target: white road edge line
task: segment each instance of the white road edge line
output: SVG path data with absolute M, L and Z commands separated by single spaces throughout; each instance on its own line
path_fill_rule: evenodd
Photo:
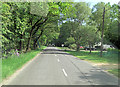
M 58 60 L 57 58 L 58 62 L 60 62 L 59 58 Z
M 68 76 L 64 69 L 62 69 L 63 72 L 66 77 Z

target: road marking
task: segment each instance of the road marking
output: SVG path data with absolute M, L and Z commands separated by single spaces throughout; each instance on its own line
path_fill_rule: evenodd
M 58 60 L 57 58 L 58 62 L 60 62 L 59 58 Z
M 55 56 L 57 56 L 56 54 Z
M 68 76 L 64 69 L 62 69 L 63 72 L 65 76 Z

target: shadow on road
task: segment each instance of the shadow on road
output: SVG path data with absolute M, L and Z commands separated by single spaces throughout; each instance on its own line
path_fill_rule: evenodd
M 45 49 L 42 51 L 63 51 L 65 50 L 55 49 Z
M 61 54 L 66 55 L 70 55 L 70 54 L 63 52 L 66 50 L 54 49 L 47 49 L 43 50 L 42 54 Z

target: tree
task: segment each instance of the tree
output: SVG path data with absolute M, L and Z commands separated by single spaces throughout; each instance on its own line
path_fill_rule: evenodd
M 68 22 L 62 23 L 61 27 L 60 28 L 60 34 L 56 42 L 57 47 L 58 46 L 61 46 L 61 44 L 66 44 L 64 43 L 68 40 L 66 39 L 70 37 L 71 29 L 71 24 L 68 20 Z M 68 46 L 67 43 L 66 46 Z
M 93 8 L 93 13 L 92 11 L 93 16 L 93 20 L 97 23 L 98 31 L 101 31 L 101 51 L 100 56 L 102 56 L 103 48 L 103 42 L 104 44 L 103 40 L 104 41 L 103 37 L 104 39 L 104 31 L 108 29 L 108 26 L 110 22 L 109 16 L 110 18 L 110 7 L 111 9 L 110 3 L 104 4 L 106 3 L 101 2 L 99 3 L 97 3 Z
M 99 41 L 100 37 L 99 38 L 99 33 L 97 32 L 96 34 L 97 29 L 96 26 L 92 25 L 88 24 L 90 25 L 86 25 L 85 28 L 86 29 L 88 30 L 84 33 L 86 33 L 86 37 L 83 37 L 85 41 L 85 44 L 88 44 L 90 49 L 90 54 L 92 50 L 91 51 L 91 47 L 93 47 L 93 45 Z
M 72 37 L 73 38 L 72 41 L 74 38 L 74 43 L 75 43 L 77 47 L 76 50 L 79 51 L 80 44 L 81 44 L 83 39 L 81 38 L 85 37 L 86 33 L 85 35 L 86 30 L 83 25 L 84 25 L 86 24 L 91 13 L 91 9 L 89 8 L 88 4 L 84 2 L 79 2 L 81 3 L 73 3 L 73 7 L 75 7 L 72 9 L 76 9 L 71 13 L 75 14 L 73 16 L 69 15 L 70 18 L 66 21 L 68 22 L 62 24 L 61 31 L 63 31 L 62 33 L 60 32 L 59 40 L 61 38 L 60 42 L 61 41 L 62 43 L 60 44 L 66 43 L 66 44 L 68 43 L 69 45 L 69 39 L 70 41 Z
M 51 2 L 48 3 L 49 7 L 49 11 L 47 17 L 47 21 L 46 21 L 41 25 L 46 25 L 47 23 L 54 22 L 59 23 L 55 20 L 58 20 L 60 12 L 61 13 L 63 14 L 66 15 L 65 13 L 69 12 L 70 7 L 69 9 L 69 7 L 72 5 L 66 2 L 66 3 L 57 2 L 59 3 L 53 2 L 55 3 Z M 41 29 L 41 35 L 40 33 L 39 37 L 37 37 L 34 41 L 34 49 L 36 44 L 36 43 L 38 39 L 42 36 L 42 32 L 45 30 Z M 67 6 L 67 8 L 63 8 L 66 7 Z
M 73 39 L 74 37 L 75 43 L 77 46 L 77 51 L 79 51 L 80 44 L 82 36 L 83 38 L 85 34 L 83 33 L 86 32 L 84 28 L 83 30 L 84 27 L 83 24 L 86 24 L 87 21 L 89 16 L 90 16 L 91 12 L 91 10 L 88 5 L 88 4 L 84 2 L 79 2 L 81 3 L 75 3 L 76 13 L 76 17 L 74 19 L 75 23 L 74 21 L 74 25 L 75 27 L 72 26 L 72 33 L 73 31 L 72 35 Z
M 82 25 L 86 23 L 91 13 L 91 9 L 89 7 L 87 3 L 83 2 L 78 2 L 80 3 L 75 3 L 75 6 L 76 10 L 75 11 L 76 17 L 72 18 L 75 19 L 73 20 L 79 23 L 79 25 Z
M 23 51 L 26 49 L 27 52 L 30 49 L 36 49 L 37 47 L 37 42 L 40 41 L 41 37 L 44 36 L 43 38 L 47 39 L 48 42 L 51 42 L 58 38 L 58 34 L 59 36 L 58 20 L 60 16 L 60 12 L 61 13 L 65 16 L 67 14 L 64 14 L 70 11 L 72 5 L 68 2 L 65 3 L 61 2 L 39 2 L 41 3 L 25 2 L 21 3 L 17 2 L 1 2 L 2 4 L 2 25 L 3 23 L 2 28 L 3 26 L 2 30 L 3 34 L 2 35 L 3 40 L 1 41 L 3 42 L 2 47 L 4 48 L 4 52 L 8 51 L 8 52 L 12 49 L 17 49 L 22 52 Z M 52 31 L 49 30 L 52 29 Z M 50 31 L 51 33 L 51 34 L 49 33 Z M 48 38 L 50 40 L 48 41 Z M 48 37 L 46 36 L 49 36 L 49 38 Z
M 113 4 L 110 10 L 110 23 L 108 27 L 108 29 L 109 30 L 105 31 L 105 38 L 108 40 L 112 43 L 114 44 L 112 45 L 114 45 L 119 48 L 120 48 L 119 45 L 119 40 L 118 40 L 120 36 L 119 32 L 118 34 L 119 30 L 119 20 L 118 16 L 119 12 L 118 13 L 118 8 L 117 4 Z
M 49 45 L 50 44 L 54 44 L 54 40 L 58 39 L 59 34 L 59 30 L 57 24 L 57 22 L 53 22 L 55 23 L 48 23 L 45 27 L 45 31 L 43 33 L 44 37 L 46 37 L 45 40 L 46 41 L 45 44 Z

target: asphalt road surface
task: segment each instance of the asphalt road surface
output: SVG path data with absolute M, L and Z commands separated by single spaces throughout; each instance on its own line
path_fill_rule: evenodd
M 18 75 L 14 76 L 16 77 L 10 81 L 7 85 L 118 85 L 118 79 L 115 77 L 104 72 L 99 68 L 93 66 L 89 63 L 85 61 L 81 60 L 58 49 L 54 47 L 48 47 L 37 57 L 26 67 L 21 71 L 20 71 Z

